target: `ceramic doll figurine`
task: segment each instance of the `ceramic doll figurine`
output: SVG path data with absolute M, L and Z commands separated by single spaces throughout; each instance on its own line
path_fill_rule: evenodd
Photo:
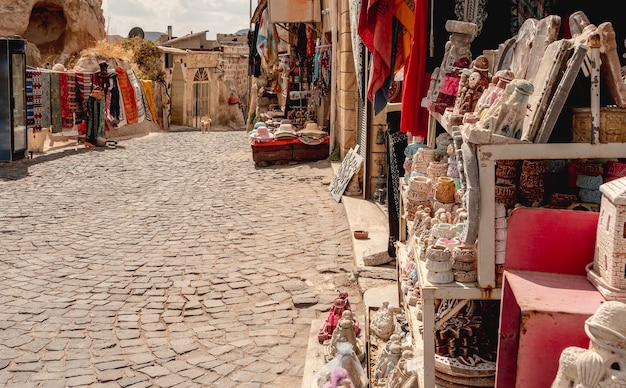
M 337 355 L 337 345 L 340 343 L 350 343 L 353 350 L 361 362 L 364 360 L 365 353 L 364 352 L 364 348 L 361 342 L 355 334 L 354 322 L 352 312 L 348 310 L 344 310 L 342 316 L 333 332 L 331 339 L 325 343 L 325 355 L 327 363 Z
M 514 79 L 514 73 L 510 70 L 499 70 L 492 79 L 486 91 L 481 96 L 477 103 L 473 113 L 467 113 L 464 118 L 464 123 L 476 123 L 480 118 L 482 113 L 492 105 L 510 82 Z
M 457 98 L 455 105 L 454 113 L 460 115 L 473 111 L 479 98 L 489 85 L 489 62 L 487 57 L 483 55 L 479 55 L 472 63 L 470 67 L 471 71 L 468 77 L 467 84 L 463 86 Z
M 340 292 L 338 297 L 334 301 L 327 318 L 320 330 L 318 334 L 318 341 L 321 343 L 331 338 L 334 330 L 342 316 L 344 311 L 352 311 L 351 308 L 347 292 Z M 358 322 L 356 317 L 353 316 L 355 333 L 358 337 L 360 331 Z

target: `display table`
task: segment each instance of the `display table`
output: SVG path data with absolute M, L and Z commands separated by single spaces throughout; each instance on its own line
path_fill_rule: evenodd
M 329 146 L 330 140 L 328 136 L 321 144 L 313 145 L 308 145 L 297 139 L 274 140 L 262 142 L 251 142 L 251 147 L 253 155 L 253 159 L 256 164 L 266 164 L 269 162 L 284 162 L 295 161 L 318 160 L 329 158 Z

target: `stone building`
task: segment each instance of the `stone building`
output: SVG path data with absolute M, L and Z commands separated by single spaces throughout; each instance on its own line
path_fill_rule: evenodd
M 600 185 L 600 190 L 603 195 L 601 202 L 596 239 L 596 251 L 593 264 L 593 271 L 599 275 L 605 286 L 626 293 L 626 178 L 619 178 Z

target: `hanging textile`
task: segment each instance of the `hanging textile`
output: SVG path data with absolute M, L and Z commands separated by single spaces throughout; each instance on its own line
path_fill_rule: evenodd
M 76 100 L 77 110 L 76 119 L 77 123 L 82 123 L 86 119 L 88 107 L 87 106 L 89 96 L 91 92 L 92 87 L 92 83 L 91 79 L 92 75 L 91 73 L 75 72 L 76 80 Z
M 51 115 L 51 101 L 50 78 L 50 72 L 41 72 L 42 82 L 42 89 L 41 87 L 42 95 L 41 99 L 42 107 L 42 117 L 41 124 L 42 128 L 49 128 L 52 126 Z
M 75 74 L 63 72 L 59 74 L 60 101 L 61 125 L 64 130 L 74 130 L 74 115 L 76 112 L 76 82 Z
M 107 112 L 109 121 L 117 125 L 120 119 L 120 93 L 118 85 L 117 76 L 116 72 L 114 77 L 113 75 L 110 80 L 111 85 L 111 89 L 107 96 Z
M 36 69 L 32 71 L 32 82 L 33 104 L 33 118 L 34 122 L 33 129 L 34 132 L 39 132 L 42 130 L 43 108 L 42 100 L 43 96 L 43 81 L 42 74 L 41 70 Z
M 136 99 L 134 92 L 134 88 L 130 80 L 126 71 L 122 68 L 119 67 L 115 69 L 118 74 L 117 78 L 123 105 L 126 122 L 129 124 L 138 123 L 138 111 Z
M 157 122 L 157 117 L 155 104 L 154 99 L 154 88 L 152 80 L 141 80 L 141 81 L 145 95 L 146 100 L 148 109 L 152 118 L 152 121 Z
M 134 91 L 135 101 L 137 112 L 138 122 L 140 123 L 144 121 L 146 117 L 146 114 L 144 106 L 143 97 L 143 90 L 140 83 L 133 70 L 129 69 L 127 73 L 128 78 L 132 86 Z
M 394 11 L 394 17 L 398 20 L 402 27 L 398 33 L 399 37 L 398 47 L 394 69 L 394 74 L 396 74 L 404 65 L 409 55 L 411 47 L 411 42 L 414 30 L 414 2 L 411 0 L 395 0 Z
M 261 74 L 260 63 L 261 65 L 261 58 L 257 49 L 257 35 L 256 31 L 259 31 L 259 20 L 257 20 L 255 24 L 254 30 L 249 30 L 248 35 L 249 54 L 248 63 L 249 68 L 248 75 L 258 78 Z
M 98 87 L 90 93 L 87 104 L 88 108 L 88 112 L 86 124 L 86 137 L 85 141 L 87 146 L 95 146 L 97 143 L 97 138 L 105 135 L 101 131 L 103 120 L 101 105 L 104 98 L 104 91 Z
M 25 88 L 26 106 L 26 127 L 32 129 L 34 126 L 34 120 L 33 97 L 33 77 L 32 70 L 26 70 Z
M 275 25 L 269 20 L 269 15 L 266 8 L 262 13 L 259 26 L 259 30 L 257 36 L 257 50 L 262 60 L 269 69 L 278 62 L 278 44 L 279 40 Z
M 393 21 L 393 8 L 394 0 L 363 0 L 361 10 L 358 29 L 361 39 L 372 55 L 368 88 L 368 99 L 374 102 L 374 94 L 383 86 L 392 69 L 391 65 L 392 57 Z
M 399 182 L 405 173 L 403 165 L 405 157 L 404 152 L 407 146 L 408 142 L 406 134 L 400 131 L 400 112 L 389 112 L 386 132 L 387 140 L 387 151 L 386 156 L 388 169 L 387 176 L 387 198 L 389 227 L 388 250 L 389 257 L 396 257 L 396 244 L 402 231 L 399 230 L 400 208 L 400 200 Z
M 359 35 L 358 34 L 359 12 L 361 8 L 361 0 L 349 0 L 350 27 L 352 40 L 352 48 L 355 71 L 357 82 L 357 86 L 360 98 L 364 98 L 364 87 L 362 77 L 359 75 L 363 74 L 362 51 L 363 51 Z
M 63 129 L 62 125 L 61 110 L 61 98 L 60 75 L 63 73 L 53 72 L 50 74 L 51 94 L 50 98 L 51 104 L 51 121 L 52 133 L 60 133 Z
M 428 49 L 427 44 L 429 35 L 428 28 L 429 5 L 428 0 L 415 0 L 414 19 L 414 29 L 411 50 L 405 68 L 402 97 L 403 105 L 401 120 L 401 131 L 426 139 L 428 130 L 428 112 L 425 108 L 421 107 L 421 99 L 426 96 L 430 81 L 429 76 L 426 71 L 426 60 L 428 53 Z
M 375 91 L 373 101 L 374 114 L 377 115 L 383 111 L 386 107 L 388 102 L 389 92 L 392 83 L 394 79 L 394 71 L 389 71 L 381 86 Z M 389 69 L 394 69 L 397 58 L 397 52 L 401 43 L 400 36 L 400 32 L 403 28 L 397 19 L 393 18 L 392 23 L 392 35 L 390 59 L 389 65 Z M 372 73 L 373 67 L 370 70 L 370 78 Z

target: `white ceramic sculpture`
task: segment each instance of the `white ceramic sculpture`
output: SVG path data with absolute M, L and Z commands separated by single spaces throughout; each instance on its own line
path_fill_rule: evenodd
M 559 368 L 551 388 L 626 388 L 626 304 L 618 301 L 606 301 L 597 310 L 585 323 L 585 331 L 590 340 L 589 349 L 584 349 L 576 347 L 569 347 L 563 350 L 559 361 Z
M 393 312 L 389 308 L 389 301 L 384 301 L 381 306 L 372 317 L 370 324 L 370 331 L 378 337 L 384 341 L 388 341 L 395 329 L 394 318 Z

